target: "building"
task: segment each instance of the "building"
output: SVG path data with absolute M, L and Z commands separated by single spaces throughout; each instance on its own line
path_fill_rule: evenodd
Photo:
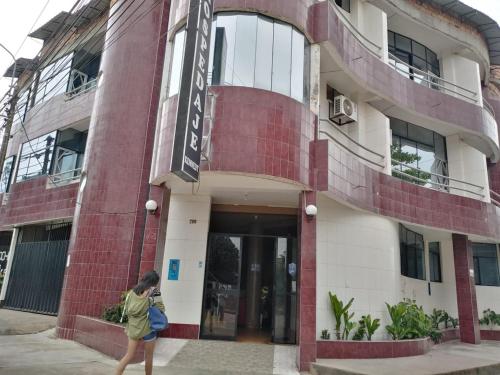
M 427 309 L 440 308 L 459 318 L 461 341 L 479 343 L 479 316 L 484 309 L 500 310 L 499 252 L 500 232 L 500 151 L 496 113 L 500 115 L 499 58 L 494 46 L 500 36 L 499 27 L 491 18 L 457 1 L 287 0 L 215 0 L 211 35 L 207 97 L 202 138 L 197 141 L 203 158 L 198 182 L 186 182 L 171 172 L 177 108 L 186 98 L 179 94 L 183 81 L 184 52 L 192 45 L 185 42 L 189 1 L 113 1 L 108 15 L 106 1 L 92 0 L 68 15 L 60 15 L 32 35 L 46 40 L 41 62 L 33 62 L 37 73 L 27 85 L 35 95 L 21 91 L 19 107 L 25 122 L 15 127 L 2 177 L 4 182 L 0 223 L 11 244 L 2 301 L 6 307 L 58 313 L 58 336 L 74 339 L 78 316 L 100 316 L 104 306 L 116 303 L 121 292 L 135 284 L 141 272 L 154 268 L 161 272 L 171 337 L 232 339 L 251 338 L 298 345 L 297 364 L 304 370 L 316 357 L 316 345 L 323 329 L 334 330 L 327 292 L 334 292 L 343 300 L 353 299 L 356 318 L 368 313 L 387 322 L 386 304 L 411 297 Z M 64 47 L 54 56 L 49 49 L 58 42 L 56 30 L 61 21 L 82 23 L 65 31 Z M 42 305 L 47 288 L 40 281 L 52 280 L 51 311 Z M 45 265 L 35 251 L 42 249 L 55 258 Z M 58 77 L 65 83 L 51 95 L 49 89 Z M 147 200 L 156 201 L 157 210 L 145 210 Z M 27 277 L 22 267 L 38 271 Z M 50 72 L 53 63 L 62 68 Z M 377 338 L 387 335 L 380 328 Z

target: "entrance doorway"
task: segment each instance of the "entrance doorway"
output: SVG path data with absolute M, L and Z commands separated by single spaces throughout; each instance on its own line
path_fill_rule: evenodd
M 297 261 L 296 216 L 214 213 L 208 245 L 201 329 L 201 338 L 234 340 L 267 343 L 285 343 L 294 344 L 296 340 Z M 233 233 L 215 232 L 222 229 L 232 229 Z

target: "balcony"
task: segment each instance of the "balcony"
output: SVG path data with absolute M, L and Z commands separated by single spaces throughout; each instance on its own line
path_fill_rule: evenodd
M 403 61 L 389 52 L 389 57 L 388 64 L 400 74 L 409 79 L 426 87 L 443 92 L 449 95 L 455 96 L 474 104 L 478 104 L 480 100 L 478 93 L 444 79 L 429 71 L 423 71 Z

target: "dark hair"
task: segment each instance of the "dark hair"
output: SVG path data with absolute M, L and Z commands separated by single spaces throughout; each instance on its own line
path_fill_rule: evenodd
M 157 272 L 153 270 L 145 273 L 139 282 L 133 289 L 133 290 L 137 295 L 141 295 L 147 290 L 152 287 L 156 286 L 159 282 L 160 278 Z

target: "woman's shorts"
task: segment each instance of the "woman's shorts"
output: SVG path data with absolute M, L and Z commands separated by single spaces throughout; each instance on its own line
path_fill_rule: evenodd
M 150 342 L 156 340 L 157 336 L 157 332 L 155 331 L 153 331 L 147 335 L 143 337 L 143 341 L 146 342 Z

